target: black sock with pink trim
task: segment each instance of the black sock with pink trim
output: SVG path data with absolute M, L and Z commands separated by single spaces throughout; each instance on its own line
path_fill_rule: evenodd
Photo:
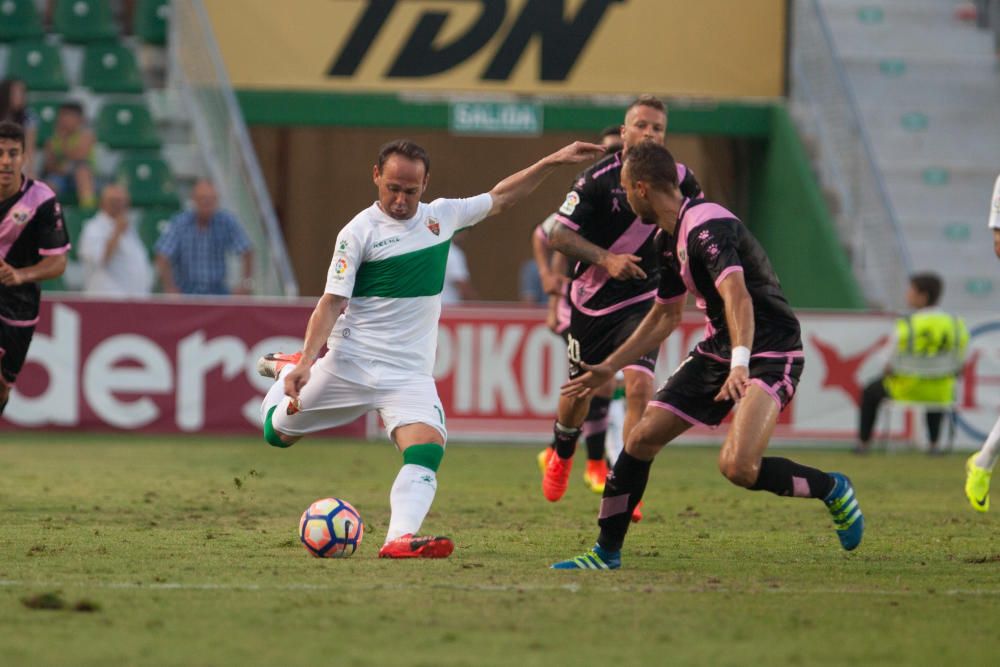
M 560 458 L 565 459 L 572 458 L 575 452 L 577 441 L 581 432 L 579 428 L 572 428 L 564 426 L 556 421 L 554 427 L 554 448 L 556 453 Z
M 777 457 L 763 457 L 761 463 L 758 478 L 750 490 L 766 490 L 780 496 L 789 496 L 815 498 L 823 499 L 830 493 L 835 483 L 830 475 L 817 469 L 804 466 L 788 459 Z
M 609 551 L 620 551 L 631 521 L 632 512 L 641 500 L 647 484 L 652 461 L 642 461 L 623 451 L 619 456 L 612 471 L 608 476 L 602 499 L 598 523 L 600 527 L 600 535 L 596 543 L 603 549 Z

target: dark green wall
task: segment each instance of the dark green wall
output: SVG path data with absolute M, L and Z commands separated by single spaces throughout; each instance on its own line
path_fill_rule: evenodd
M 806 308 L 865 309 L 865 301 L 853 274 L 833 221 L 795 127 L 784 105 L 775 104 L 771 109 L 770 133 L 767 139 L 752 141 L 750 178 L 751 198 L 747 224 L 766 249 L 792 306 Z

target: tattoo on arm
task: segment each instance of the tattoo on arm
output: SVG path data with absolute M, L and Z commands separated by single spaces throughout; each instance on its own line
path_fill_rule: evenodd
M 572 258 L 592 264 L 600 264 L 607 255 L 606 250 L 588 241 L 584 237 L 562 225 L 557 225 L 553 231 L 550 240 L 550 244 L 552 248 Z

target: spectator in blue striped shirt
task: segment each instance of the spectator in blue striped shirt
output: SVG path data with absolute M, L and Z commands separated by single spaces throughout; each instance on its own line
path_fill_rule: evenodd
M 163 291 L 172 294 L 225 295 L 231 293 L 226 278 L 226 255 L 231 253 L 242 256 L 242 279 L 232 293 L 246 295 L 253 293 L 253 246 L 238 220 L 230 213 L 218 208 L 218 194 L 209 180 L 200 180 L 195 184 L 192 194 L 192 208 L 175 216 L 169 227 L 158 240 L 155 247 L 157 269 Z

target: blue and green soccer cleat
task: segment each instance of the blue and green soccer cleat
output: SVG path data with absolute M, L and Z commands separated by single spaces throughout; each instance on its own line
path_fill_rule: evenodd
M 862 540 L 864 529 L 864 518 L 856 497 L 853 486 L 848 478 L 840 473 L 829 473 L 835 482 L 835 486 L 827 496 L 824 501 L 833 518 L 841 545 L 844 549 L 850 551 L 855 549 Z
M 621 562 L 620 551 L 609 551 L 602 549 L 599 545 L 595 545 L 591 550 L 582 555 L 572 559 L 558 562 L 552 565 L 550 569 L 556 569 L 571 570 L 575 569 L 592 570 L 609 570 L 621 568 Z

